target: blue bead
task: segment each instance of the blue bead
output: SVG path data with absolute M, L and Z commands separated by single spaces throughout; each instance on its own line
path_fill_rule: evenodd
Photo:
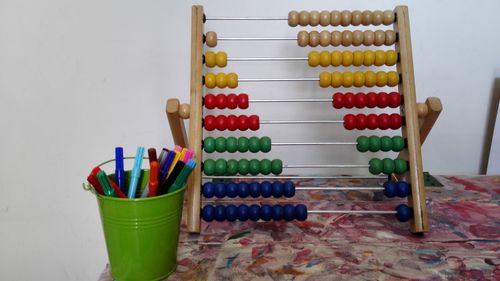
M 285 181 L 283 185 L 283 195 L 288 198 L 290 198 L 294 196 L 295 194 L 295 185 L 294 183 L 290 181 Z
M 211 182 L 206 182 L 202 187 L 202 193 L 205 198 L 212 198 L 214 196 L 215 192 L 215 185 Z
M 215 214 L 215 208 L 211 205 L 207 205 L 203 207 L 202 212 L 202 219 L 205 221 L 210 222 L 214 220 Z
M 226 218 L 226 213 L 225 209 L 226 209 L 224 205 L 217 205 L 215 208 L 215 220 L 220 222 L 225 220 Z
M 251 197 L 256 198 L 260 197 L 261 193 L 261 187 L 260 183 L 256 182 L 251 182 L 249 185 L 249 189 L 250 195 Z
M 307 218 L 307 207 L 303 204 L 299 204 L 295 206 L 295 218 L 300 221 L 305 221 Z
M 409 221 L 412 215 L 412 211 L 411 208 L 404 204 L 401 204 L 396 207 L 396 217 L 398 221 L 403 222 Z
M 263 181 L 261 184 L 261 196 L 265 198 L 269 198 L 272 194 L 272 184 L 268 181 Z
M 245 198 L 249 196 L 249 191 L 250 191 L 248 183 L 244 182 L 240 182 L 239 184 L 238 182 L 238 196 L 241 198 Z
M 238 185 L 236 183 L 232 182 L 231 182 L 226 185 L 226 195 L 230 198 L 234 198 L 238 196 Z
M 272 183 L 272 195 L 275 199 L 276 198 L 282 197 L 282 193 L 283 185 L 281 182 L 277 181 L 276 181 Z
M 236 206 L 231 204 L 226 206 L 226 219 L 231 222 L 236 220 L 238 216 L 238 210 Z
M 249 218 L 253 221 L 258 221 L 260 218 L 260 206 L 254 204 L 249 207 Z
M 389 198 L 392 198 L 396 196 L 396 193 L 397 185 L 395 182 L 391 181 L 386 181 L 383 186 L 384 186 L 384 195 Z
M 282 220 L 284 215 L 284 210 L 282 206 L 280 205 L 274 205 L 273 208 L 273 219 L 276 221 Z
M 396 192 L 398 197 L 402 198 L 406 197 L 410 194 L 411 190 L 410 187 L 408 183 L 404 181 L 401 181 L 397 183 L 397 187 Z
M 266 221 L 270 221 L 273 217 L 273 209 L 271 205 L 264 204 L 266 205 L 262 205 L 260 211 L 260 216 L 262 220 Z
M 290 204 L 286 204 L 284 207 L 284 214 L 283 216 L 286 221 L 290 221 L 294 220 L 295 216 L 295 208 L 294 206 Z
M 215 186 L 215 196 L 218 198 L 222 198 L 226 196 L 226 185 L 223 183 L 217 183 Z
M 248 206 L 243 204 L 243 205 L 238 206 L 238 218 L 240 221 L 244 221 L 248 220 L 249 216 L 249 208 Z

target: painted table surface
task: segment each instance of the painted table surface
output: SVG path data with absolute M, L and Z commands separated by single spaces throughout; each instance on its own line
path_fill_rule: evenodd
M 306 222 L 203 222 L 201 235 L 187 234 L 185 225 L 182 225 L 178 254 L 177 271 L 165 280 L 402 280 L 500 280 L 500 176 L 437 176 L 444 187 L 427 187 L 427 202 L 430 231 L 423 236 L 412 235 L 408 230 L 408 223 L 400 223 L 391 215 L 368 215 L 310 214 Z M 297 191 L 296 197 L 288 199 L 265 199 L 259 200 L 270 204 L 283 203 L 305 203 L 309 209 L 379 209 L 390 210 L 405 199 L 389 199 L 377 200 L 380 194 L 367 192 Z M 330 180 L 317 179 L 298 181 L 296 186 L 369 186 L 378 183 L 373 180 Z M 103 281 L 111 280 L 107 266 L 98 280 Z M 242 203 L 251 204 L 252 200 L 242 199 Z M 230 202 L 219 199 L 214 201 Z

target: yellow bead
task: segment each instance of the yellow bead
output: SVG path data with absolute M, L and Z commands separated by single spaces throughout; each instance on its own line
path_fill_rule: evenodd
M 383 71 L 380 71 L 376 73 L 376 85 L 379 87 L 383 87 L 387 85 L 387 73 Z
M 353 52 L 353 60 L 352 64 L 355 66 L 361 66 L 363 64 L 364 60 L 364 56 L 363 52 L 358 50 Z
M 322 51 L 320 54 L 320 65 L 324 67 L 326 67 L 330 65 L 331 63 L 331 54 L 327 51 Z
M 207 73 L 205 76 L 205 86 L 210 89 L 215 88 L 216 82 L 216 77 L 214 73 Z
M 205 63 L 207 67 L 214 67 L 216 64 L 216 56 L 214 52 L 208 51 L 210 52 L 206 52 L 205 57 Z
M 374 64 L 375 58 L 375 53 L 372 51 L 368 50 L 364 52 L 364 58 L 363 65 L 366 66 L 370 66 Z
M 364 73 L 360 71 L 356 71 L 354 74 L 354 81 L 353 83 L 355 87 L 363 87 L 365 83 L 365 77 Z
M 320 56 L 318 52 L 314 51 L 313 51 L 308 54 L 308 62 L 309 66 L 314 67 L 318 66 L 320 62 Z
M 343 74 L 340 72 L 333 72 L 331 76 L 331 86 L 335 88 L 338 88 L 342 86 L 343 84 Z
M 393 87 L 393 86 L 397 86 L 399 83 L 399 74 L 395 71 L 391 71 L 387 73 L 387 85 Z
M 379 66 L 380 66 L 384 65 L 386 60 L 386 56 L 385 52 L 381 50 L 377 50 L 375 53 L 375 58 L 374 65 Z
M 332 75 L 330 73 L 326 72 L 321 72 L 319 77 L 320 79 L 320 87 L 325 88 L 329 87 L 331 83 L 332 77 Z
M 227 86 L 232 89 L 236 88 L 238 85 L 238 75 L 235 73 L 229 73 L 227 76 Z
M 343 86 L 346 87 L 352 87 L 354 83 L 354 74 L 351 72 L 347 71 L 343 73 Z
M 216 58 L 215 58 L 217 66 L 221 67 L 225 67 L 227 64 L 227 54 L 224 52 L 219 52 L 216 54 Z
M 393 50 L 390 50 L 386 52 L 386 62 L 385 62 L 387 66 L 392 66 L 396 64 L 398 59 L 398 57 L 397 52 Z
M 332 66 L 334 66 L 336 67 L 341 65 L 342 63 L 342 52 L 338 51 L 333 51 L 331 55 L 331 60 Z
M 218 73 L 215 78 L 216 80 L 216 84 L 218 88 L 225 88 L 227 85 L 227 81 L 226 74 L 224 73 Z
M 347 67 L 348 66 L 352 65 L 353 59 L 353 53 L 350 51 L 343 51 L 342 54 L 342 65 Z
M 369 71 L 365 72 L 365 86 L 369 87 L 373 87 L 376 83 L 376 74 L 372 71 Z

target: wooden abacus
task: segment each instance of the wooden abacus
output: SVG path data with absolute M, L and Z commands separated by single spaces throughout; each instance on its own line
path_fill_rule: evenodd
M 425 103 L 416 104 L 416 99 L 408 11 L 407 6 L 397 6 L 394 11 L 334 11 L 290 12 L 286 18 L 252 18 L 206 17 L 201 6 L 192 6 L 191 60 L 191 81 L 190 104 L 180 104 L 178 99 L 168 99 L 166 110 L 174 142 L 182 146 L 188 146 L 195 151 L 197 166 L 189 180 L 187 194 L 187 227 L 190 232 L 199 232 L 201 220 L 234 220 L 307 219 L 307 213 L 350 213 L 395 214 L 399 221 L 410 221 L 410 232 L 421 233 L 428 231 L 421 153 L 421 147 L 442 109 L 439 98 L 428 98 Z M 408 206 L 401 203 L 395 211 L 309 210 L 304 205 L 264 206 L 206 206 L 202 208 L 202 170 L 208 178 L 251 178 L 257 174 L 274 175 L 265 178 L 307 178 L 307 176 L 280 176 L 283 168 L 332 168 L 359 167 L 368 168 L 373 175 L 386 174 L 390 180 L 382 187 L 365 188 L 333 187 L 320 189 L 343 190 L 383 190 L 387 197 L 408 195 Z M 273 145 L 356 145 L 359 151 L 399 151 L 398 159 L 372 159 L 368 165 L 285 165 L 279 160 L 207 160 L 202 164 L 202 149 L 209 153 L 217 151 L 268 152 Z M 260 124 L 301 124 L 306 123 L 343 123 L 347 130 L 358 129 L 402 129 L 402 137 L 359 137 L 355 143 L 274 143 L 268 138 L 207 138 L 202 142 L 203 130 L 258 130 Z M 317 121 L 305 120 L 291 121 L 261 120 L 255 115 L 203 116 L 203 106 L 209 109 L 246 109 L 249 103 L 258 102 L 333 102 L 333 108 L 400 107 L 401 114 L 359 115 L 347 114 L 341 121 L 323 120 Z M 236 88 L 240 82 L 261 82 L 266 81 L 318 81 L 321 87 L 398 87 L 398 92 L 388 93 L 335 93 L 331 99 L 311 99 L 265 100 L 251 99 L 245 94 L 214 95 L 208 94 L 203 97 L 203 88 Z M 323 72 L 316 78 L 240 78 L 234 73 L 203 73 L 203 65 L 210 67 L 225 67 L 228 61 L 252 61 L 276 61 L 307 60 L 310 66 L 396 66 L 396 71 L 382 72 Z M 310 52 L 307 58 L 232 58 L 223 52 L 203 54 L 204 44 L 212 48 L 220 42 L 230 40 L 296 40 L 299 46 L 390 46 L 395 45 L 395 50 L 383 51 L 356 51 Z M 279 20 L 288 21 L 289 26 L 343 26 L 393 25 L 394 30 L 338 31 L 299 31 L 296 37 L 218 37 L 215 32 L 204 33 L 204 23 L 208 20 Z M 205 183 L 203 193 L 207 198 L 216 195 L 233 197 L 238 196 L 291 196 L 301 187 L 295 187 L 292 181 L 282 183 L 219 184 Z M 189 119 L 189 139 L 186 135 L 183 119 Z

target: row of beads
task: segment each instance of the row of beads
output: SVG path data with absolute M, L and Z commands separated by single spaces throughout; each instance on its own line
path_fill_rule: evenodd
M 267 175 L 271 174 L 277 175 L 281 174 L 283 168 L 283 164 L 281 160 L 277 159 L 270 160 L 268 159 L 259 160 L 255 159 L 248 160 L 246 159 L 241 159 L 237 160 L 233 159 L 228 160 L 222 159 L 212 160 L 214 159 L 208 159 L 203 162 L 203 170 L 206 176 L 232 176 L 238 174 L 245 176 L 249 174 L 254 176 L 260 174 Z
M 226 95 L 221 93 L 216 95 L 212 94 L 206 94 L 203 101 L 205 108 L 210 109 L 218 108 L 219 109 L 226 109 L 224 108 L 233 109 L 239 108 L 242 109 L 247 109 L 249 106 L 249 99 L 248 95 L 243 93 L 238 95 L 234 94 L 230 94 Z
M 308 66 L 315 67 L 319 65 L 323 67 L 334 66 L 336 67 L 341 65 L 347 67 L 352 65 L 355 66 L 373 66 L 371 65 L 380 66 L 386 65 L 388 66 L 392 66 L 396 64 L 398 59 L 398 53 L 392 50 L 386 51 L 379 50 L 375 51 L 368 50 L 364 51 L 332 51 L 334 52 L 323 51 L 319 53 L 315 51 L 310 52 L 308 56 Z
M 393 87 L 399 84 L 399 75 L 396 71 L 383 72 L 385 71 L 380 71 L 376 73 L 371 71 L 364 72 L 358 71 L 353 73 L 348 71 L 344 72 L 332 72 L 334 73 L 324 72 L 320 73 L 319 79 L 319 83 L 321 87 L 325 88 L 330 86 L 335 88 L 344 87 L 364 87 L 362 86 L 371 87 L 376 86 L 380 87 L 389 86 Z
M 383 158 L 385 159 L 372 158 L 369 162 L 369 170 L 371 174 L 376 175 L 383 173 L 389 175 L 393 173 L 400 174 L 404 174 L 408 169 L 408 162 L 402 159 L 397 159 Z
M 260 121 L 258 115 L 249 115 L 251 116 L 241 115 L 238 116 L 234 115 L 227 115 L 229 116 L 221 115 L 216 116 L 210 115 L 206 115 L 203 120 L 203 124 L 204 128 L 208 131 L 212 131 L 216 129 L 220 131 L 227 130 L 232 131 L 239 130 L 244 131 L 249 129 L 255 131 L 259 129 L 260 125 Z
M 204 62 L 207 67 L 212 67 L 216 66 L 221 67 L 225 67 L 227 64 L 227 54 L 224 52 L 219 52 L 215 53 L 210 51 L 205 53 L 204 58 Z
M 368 152 L 366 151 L 376 152 L 381 151 L 386 152 L 390 151 L 399 152 L 403 150 L 406 146 L 405 141 L 401 136 L 393 136 L 392 138 L 388 136 L 381 136 L 383 137 L 375 136 L 371 136 L 369 137 L 365 136 L 361 136 L 357 138 L 357 150 L 360 152 Z
M 361 109 L 365 107 L 372 108 L 378 107 L 379 108 L 398 108 L 401 104 L 401 95 L 396 92 L 387 93 L 383 92 L 376 93 L 372 92 L 366 93 L 358 93 L 354 94 L 350 92 L 344 93 L 335 93 L 332 98 L 333 103 L 333 107 L 337 109 L 344 108 L 350 109 L 354 107 Z
M 226 206 L 222 205 L 218 205 L 214 206 L 210 205 L 205 205 L 202 209 L 201 216 L 204 221 L 210 222 L 214 220 L 221 222 L 226 220 L 229 221 L 236 221 L 234 220 L 246 221 L 249 219 L 253 221 L 264 220 L 262 221 L 279 220 L 291 221 L 295 219 L 301 221 L 305 221 L 307 218 L 307 207 L 301 203 L 295 206 L 288 204 L 283 206 L 279 205 L 275 205 L 273 206 L 265 204 L 261 206 L 254 204 L 250 206 L 244 205 L 245 204 L 237 206 L 231 204 Z
M 284 182 L 276 181 L 272 182 L 266 181 L 260 182 L 241 182 L 237 183 L 233 182 L 225 183 L 220 182 L 218 183 L 206 182 L 202 187 L 202 193 L 205 198 L 222 198 L 226 197 L 233 198 L 237 197 L 246 198 L 250 196 L 253 198 L 263 197 L 264 198 L 268 198 L 272 196 L 275 198 L 285 197 L 290 198 L 295 195 L 295 186 L 293 182 L 289 181 Z
M 384 130 L 391 129 L 395 130 L 401 128 L 402 124 L 402 117 L 398 114 L 394 113 L 390 114 L 383 113 L 379 115 L 373 114 L 364 115 L 366 114 L 356 114 L 358 115 L 350 114 L 346 114 L 343 119 L 344 123 L 344 128 L 348 130 L 359 129 L 357 130 L 371 129 L 369 130 L 379 129 Z
M 355 26 L 362 25 L 366 26 L 371 25 L 377 26 L 382 24 L 387 25 L 393 24 L 395 20 L 395 16 L 394 12 L 390 10 L 382 11 L 378 10 L 374 11 L 363 11 L 363 12 L 356 10 L 351 12 L 346 10 L 342 11 L 337 11 L 312 11 L 311 12 L 305 11 L 299 11 L 301 12 L 293 11 L 289 12 L 288 17 L 288 22 L 289 26 L 294 27 L 298 25 L 303 26 L 315 26 L 319 25 L 324 26 L 338 26 L 340 25 L 345 27 L 351 25 Z
M 229 138 L 219 137 L 215 138 L 211 137 L 206 137 L 203 141 L 203 148 L 206 153 L 212 153 L 216 151 L 220 153 L 225 152 L 233 153 L 238 152 L 244 153 L 249 151 L 253 153 L 262 152 L 266 153 L 271 151 L 271 139 L 268 137 L 264 137 L 260 138 L 256 137 L 240 137 L 237 139 L 234 137 L 227 137 Z
M 235 73 L 216 73 L 218 74 L 211 73 L 207 73 L 204 77 L 204 83 L 207 88 L 215 88 L 216 86 L 219 88 L 226 88 L 224 87 L 232 88 L 236 88 L 238 85 L 238 75 Z
M 341 45 L 345 47 L 352 46 L 362 46 L 360 45 L 369 46 L 383 46 L 381 45 L 390 46 L 396 42 L 397 38 L 396 32 L 389 30 L 384 31 L 380 30 L 373 31 L 369 30 L 364 31 L 358 30 L 352 31 L 348 30 L 340 31 L 332 31 L 332 32 L 324 30 L 320 32 L 316 31 L 300 31 L 297 35 L 297 40 L 298 46 L 303 47 L 309 46 L 314 47 L 320 46 L 324 47 L 331 46 L 337 47 Z

